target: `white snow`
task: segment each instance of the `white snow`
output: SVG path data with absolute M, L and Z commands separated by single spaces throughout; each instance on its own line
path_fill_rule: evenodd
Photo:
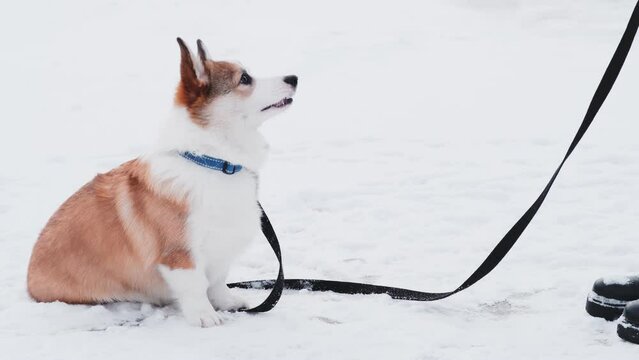
M 179 51 L 174 37 L 203 38 L 214 58 L 240 60 L 253 74 L 298 74 L 301 82 L 292 109 L 263 128 L 273 150 L 261 179 L 261 198 L 281 239 L 287 275 L 370 282 L 433 291 L 451 290 L 468 276 L 539 193 L 565 151 L 635 5 L 633 0 L 461 0 L 348 2 L 342 1 L 100 1 L 62 0 L 0 3 L 0 162 L 0 359 L 365 359 L 635 359 L 639 347 L 621 341 L 615 334 L 616 324 L 588 317 L 583 307 L 594 279 L 639 272 L 637 221 L 639 217 L 639 124 L 639 57 L 635 47 L 607 103 L 558 180 L 545 205 L 512 252 L 494 272 L 471 289 L 443 301 L 428 303 L 394 301 L 385 296 L 347 296 L 328 293 L 287 292 L 275 311 L 259 315 L 227 314 L 224 326 L 205 329 L 189 327 L 175 309 L 136 304 L 82 306 L 32 303 L 25 290 L 26 265 L 39 231 L 59 204 L 90 178 L 144 152 L 170 108 L 178 73 Z M 274 277 L 277 264 L 265 241 L 259 238 L 232 271 L 230 281 Z M 266 295 L 266 291 L 239 291 L 257 305 Z
M 615 276 L 606 276 L 602 278 L 603 283 L 607 285 L 625 285 L 630 284 L 632 278 L 628 276 L 617 275 Z

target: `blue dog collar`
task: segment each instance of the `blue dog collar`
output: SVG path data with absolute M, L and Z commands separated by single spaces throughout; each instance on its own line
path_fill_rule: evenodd
M 205 155 L 197 155 L 191 152 L 186 151 L 184 152 L 179 152 L 179 155 L 188 160 L 200 166 L 214 170 L 220 171 L 228 175 L 232 175 L 242 170 L 242 166 L 233 164 L 227 161 L 221 159 L 215 158 Z

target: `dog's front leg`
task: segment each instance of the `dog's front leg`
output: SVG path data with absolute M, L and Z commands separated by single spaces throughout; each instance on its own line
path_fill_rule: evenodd
M 248 303 L 240 297 L 232 293 L 226 284 L 226 279 L 228 272 L 228 267 L 215 267 L 209 269 L 207 272 L 209 280 L 210 286 L 208 289 L 208 297 L 210 301 L 217 310 L 226 311 L 235 311 L 243 309 L 248 309 L 249 307 Z
M 207 296 L 207 291 L 209 283 L 204 271 L 196 267 L 187 269 L 171 269 L 167 266 L 161 265 L 159 269 L 178 303 L 186 320 L 193 325 L 204 327 L 209 327 L 221 324 L 223 320 L 210 303 Z

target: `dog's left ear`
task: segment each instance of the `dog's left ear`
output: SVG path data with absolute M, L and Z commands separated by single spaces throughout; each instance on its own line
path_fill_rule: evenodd
M 180 70 L 181 80 L 177 95 L 181 102 L 187 105 L 187 106 L 193 103 L 205 93 L 208 85 L 209 79 L 204 70 L 206 68 L 199 58 L 193 55 L 184 41 L 178 37 L 177 41 L 179 45 L 181 54 L 181 59 Z

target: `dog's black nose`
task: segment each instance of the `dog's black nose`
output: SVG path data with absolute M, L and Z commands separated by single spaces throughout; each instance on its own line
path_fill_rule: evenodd
M 298 81 L 298 77 L 294 75 L 288 75 L 290 76 L 285 76 L 283 80 L 286 83 L 290 85 L 294 88 L 296 88 Z

